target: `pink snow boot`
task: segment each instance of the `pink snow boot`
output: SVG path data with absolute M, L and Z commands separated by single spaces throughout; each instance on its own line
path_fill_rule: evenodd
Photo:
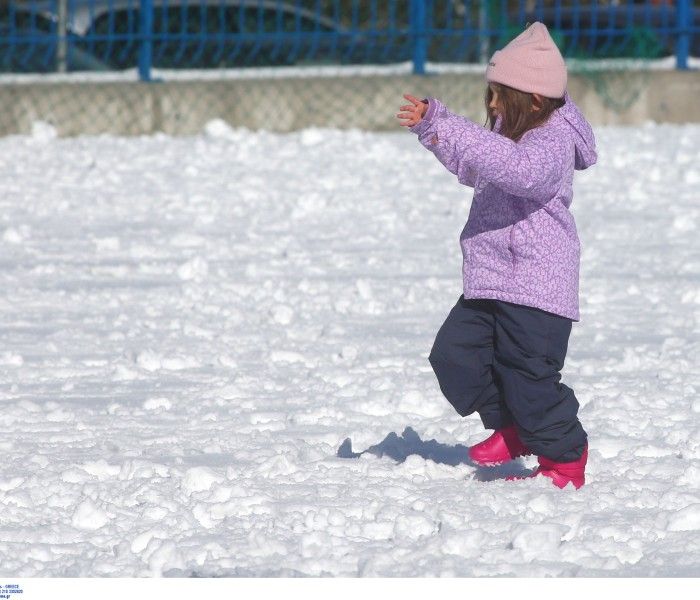
M 522 442 L 519 437 L 514 424 L 512 426 L 496 431 L 487 439 L 469 448 L 469 457 L 475 463 L 481 466 L 496 466 L 514 459 L 520 456 L 533 454 Z
M 580 459 L 576 461 L 561 463 L 556 462 L 541 456 L 538 457 L 539 467 L 532 476 L 537 476 L 542 475 L 551 478 L 556 487 L 563 488 L 571 482 L 577 490 L 585 484 L 585 468 L 587 461 L 587 444 Z

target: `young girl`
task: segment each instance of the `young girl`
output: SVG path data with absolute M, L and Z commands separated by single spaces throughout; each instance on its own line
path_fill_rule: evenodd
M 402 107 L 398 117 L 462 184 L 475 188 L 470 214 L 460 239 L 463 256 L 463 293 L 438 333 L 429 359 L 444 395 L 462 417 L 477 412 L 486 428 L 496 430 L 488 439 L 470 448 L 469 455 L 474 463 L 486 466 L 498 465 L 522 455 L 537 454 L 539 467 L 531 476 L 547 476 L 561 489 L 571 482 L 577 489 L 583 485 L 587 453 L 587 437 L 577 417 L 578 403 L 572 389 L 559 382 L 573 321 L 579 321 L 578 280 L 580 245 L 570 209 L 574 169 L 585 169 L 596 162 L 595 140 L 590 126 L 566 93 L 567 73 L 564 61 L 544 24 L 534 23 L 491 58 L 485 75 L 489 85 L 486 98 L 490 130 L 454 114 L 436 99 L 419 100 L 406 94 L 411 104 Z

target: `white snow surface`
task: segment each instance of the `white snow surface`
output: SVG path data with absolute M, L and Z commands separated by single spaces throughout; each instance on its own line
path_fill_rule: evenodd
M 198 138 L 58 138 L 47 124 L 35 125 L 32 136 L 0 139 L 0 426 L 0 576 L 700 576 L 700 192 L 700 126 L 647 125 L 639 128 L 598 128 L 599 165 L 576 176 L 573 208 L 582 240 L 581 321 L 574 326 L 563 380 L 576 390 L 591 445 L 586 487 L 560 490 L 544 479 L 506 481 L 504 476 L 534 467 L 532 456 L 498 469 L 475 468 L 466 458 L 467 447 L 487 436 L 476 416 L 461 419 L 443 398 L 426 359 L 435 334 L 461 292 L 461 257 L 457 242 L 472 196 L 408 133 L 311 130 L 285 135 L 238 130 L 213 121 Z

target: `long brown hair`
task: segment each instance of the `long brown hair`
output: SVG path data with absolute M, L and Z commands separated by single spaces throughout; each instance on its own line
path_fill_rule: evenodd
M 545 123 L 554 111 L 565 104 L 564 98 L 555 99 L 543 97 L 540 103 L 531 93 L 523 92 L 502 84 L 492 83 L 486 88 L 485 103 L 491 130 L 493 130 L 497 118 L 489 107 L 493 97 L 492 85 L 497 92 L 500 113 L 502 117 L 502 122 L 499 133 L 517 142 L 528 131 Z M 533 106 L 538 106 L 540 110 L 532 110 Z

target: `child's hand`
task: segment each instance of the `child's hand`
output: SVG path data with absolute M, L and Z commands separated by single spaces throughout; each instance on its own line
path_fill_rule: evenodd
M 400 108 L 401 112 L 396 115 L 401 121 L 399 125 L 407 127 L 412 127 L 418 124 L 424 116 L 428 108 L 427 102 L 424 102 L 409 94 L 403 94 L 405 99 L 411 102 L 411 105 L 405 105 Z

